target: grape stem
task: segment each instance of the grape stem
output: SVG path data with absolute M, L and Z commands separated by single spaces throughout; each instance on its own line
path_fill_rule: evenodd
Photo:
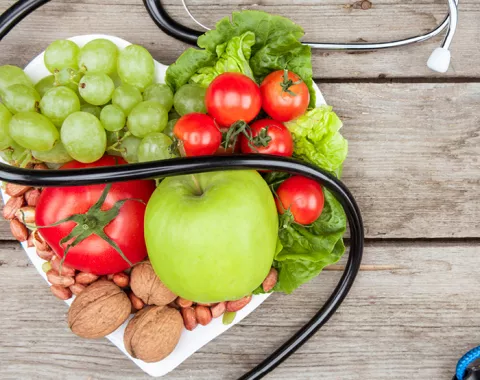
M 113 150 L 121 152 L 122 151 L 121 149 L 117 149 L 118 145 L 120 145 L 123 140 L 128 137 L 132 135 L 129 131 L 125 133 L 123 137 L 116 141 L 115 143 L 108 147 L 107 148 L 106 150 Z

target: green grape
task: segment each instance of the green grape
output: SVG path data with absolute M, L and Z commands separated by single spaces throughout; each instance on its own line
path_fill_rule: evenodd
M 55 87 L 55 77 L 54 75 L 50 75 L 48 76 L 43 78 L 39 81 L 37 83 L 35 86 L 35 89 L 40 96 L 41 97 L 43 97 L 48 90 Z
M 30 87 L 34 87 L 31 81 L 28 77 L 23 71 L 23 70 L 15 66 L 6 65 L 4 66 L 0 66 L 0 96 L 2 96 L 7 88 L 15 84 L 22 84 Z
M 61 127 L 62 124 L 66 117 L 75 112 L 80 111 L 80 102 L 78 96 L 69 88 L 62 86 L 49 90 L 41 100 L 40 105 L 41 113 L 50 119 L 57 127 Z
M 55 81 L 54 86 L 64 86 L 68 87 L 78 93 L 78 84 L 82 78 L 84 74 L 83 72 L 69 68 L 65 68 L 55 73 L 54 78 L 55 76 Z
M 61 129 L 61 140 L 68 154 L 74 159 L 83 163 L 90 163 L 96 161 L 102 157 L 106 149 L 106 132 L 97 117 L 85 112 L 75 112 L 67 117 L 64 122 Z
M 46 151 L 52 149 L 55 143 L 59 138 L 59 132 L 52 122 L 45 116 L 35 112 L 21 112 L 13 116 L 10 122 L 9 127 L 10 135 L 16 143 L 29 150 Z
M 52 73 L 59 71 L 65 68 L 69 68 L 76 69 L 78 68 L 77 60 L 80 49 L 74 42 L 67 40 L 58 40 L 53 42 L 49 45 L 45 51 L 44 58 L 44 63 L 48 70 Z
M 69 155 L 61 141 L 57 141 L 57 142 L 51 150 L 45 151 L 32 151 L 32 156 L 36 159 L 48 163 L 53 163 L 62 164 L 73 160 L 71 156 Z
M 12 145 L 13 141 L 10 136 L 9 129 L 9 125 L 12 115 L 8 109 L 4 105 L 0 103 L 0 150 L 3 150 L 7 148 Z
M 107 131 L 118 131 L 124 128 L 126 121 L 126 117 L 122 110 L 118 106 L 114 105 L 106 105 L 102 110 L 100 114 L 100 120 L 102 124 Z
M 148 50 L 138 45 L 129 45 L 119 53 L 117 65 L 117 71 L 123 83 L 127 83 L 136 87 L 142 92 L 146 87 L 152 83 L 155 72 L 155 68 L 154 61 Z
M 134 136 L 142 138 L 152 132 L 160 132 L 166 127 L 168 120 L 168 115 L 166 110 L 158 102 L 152 101 L 144 101 L 135 106 L 131 112 L 127 120 L 127 127 Z
M 170 110 L 173 105 L 173 93 L 169 86 L 165 84 L 156 83 L 152 84 L 146 88 L 143 94 L 143 98 L 146 102 L 146 100 L 154 100 L 159 102 L 166 110 Z
M 138 162 L 138 148 L 142 140 L 139 138 L 133 136 L 129 136 L 122 140 L 122 141 L 118 148 L 121 153 L 122 157 L 129 163 L 134 163 Z
M 179 119 L 171 119 L 173 120 L 169 120 L 166 127 L 163 131 L 163 133 L 172 138 L 173 138 L 173 130 L 175 125 L 178 120 Z
M 139 162 L 143 162 L 161 160 L 176 157 L 171 151 L 171 147 L 173 143 L 172 139 L 163 133 L 150 133 L 142 139 L 140 144 L 139 144 L 137 153 Z
M 95 39 L 86 44 L 80 51 L 78 62 L 79 67 L 85 67 L 88 73 L 104 73 L 110 75 L 116 72 L 118 50 L 116 45 L 111 41 L 104 39 Z
M 26 149 L 16 143 L 12 140 L 12 142 L 9 147 L 5 149 L 0 151 L 0 157 L 5 161 L 12 165 L 16 166 L 20 166 L 25 158 Z
M 111 100 L 115 87 L 112 79 L 108 75 L 101 73 L 92 73 L 94 74 L 86 73 L 82 78 L 79 84 L 79 91 L 82 98 L 87 102 L 93 105 L 103 105 L 107 103 Z
M 206 113 L 206 109 L 204 100 L 205 96 L 206 88 L 200 86 L 195 84 L 187 84 L 179 88 L 180 89 L 175 93 L 174 100 L 174 107 L 176 111 L 182 116 L 186 114 L 195 112 L 200 113 Z
M 128 116 L 133 108 L 139 103 L 143 100 L 142 96 L 139 90 L 135 87 L 128 84 L 124 84 L 116 88 L 112 96 L 112 104 L 117 106 L 123 110 L 126 116 Z
M 8 108 L 10 112 L 14 114 L 22 112 L 34 112 L 38 111 L 38 106 L 41 98 L 37 91 L 33 88 L 22 84 L 16 84 L 9 87 L 5 92 L 3 97 L 4 105 Z
M 89 113 L 93 115 L 97 118 L 100 119 L 101 109 L 100 107 L 89 104 L 82 104 L 80 107 L 80 111 Z

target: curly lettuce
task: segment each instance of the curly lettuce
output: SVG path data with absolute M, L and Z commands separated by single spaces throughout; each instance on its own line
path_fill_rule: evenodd
M 253 32 L 247 31 L 240 36 L 236 36 L 222 44 L 216 46 L 216 54 L 218 59 L 213 66 L 203 67 L 198 70 L 190 79 L 191 82 L 207 87 L 215 77 L 225 72 L 232 72 L 241 73 L 253 79 L 255 78 L 249 63 L 251 55 L 251 49 L 255 42 L 255 36 Z
M 166 81 L 175 91 L 182 85 L 190 81 L 206 86 L 218 75 L 224 72 L 239 72 L 251 77 L 259 83 L 272 71 L 283 69 L 287 69 L 299 75 L 309 88 L 310 94 L 310 107 L 315 105 L 315 92 L 313 88 L 313 76 L 311 60 L 311 50 L 309 46 L 303 45 L 300 41 L 304 34 L 302 28 L 286 18 L 259 11 L 233 12 L 231 21 L 227 16 L 218 22 L 215 29 L 207 32 L 198 38 L 198 46 L 204 50 L 189 48 L 167 69 Z
M 294 156 L 300 159 L 318 166 L 338 176 L 341 172 L 342 163 L 346 159 L 348 151 L 348 141 L 341 135 L 339 131 L 342 126 L 342 122 L 334 112 L 330 106 L 323 106 L 308 111 L 302 116 L 285 124 L 292 134 L 295 143 Z

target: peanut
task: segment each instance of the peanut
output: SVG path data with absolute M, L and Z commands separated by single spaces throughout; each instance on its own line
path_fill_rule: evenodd
M 23 206 L 24 202 L 24 200 L 22 196 L 18 197 L 11 197 L 6 203 L 3 209 L 3 217 L 8 220 L 14 219 L 15 217 L 15 213 Z
M 35 207 L 38 203 L 39 197 L 40 199 L 41 192 L 39 189 L 33 188 L 32 188 L 25 193 L 24 197 L 27 204 L 29 206 Z
M 27 206 L 19 208 L 15 214 L 15 217 L 23 223 L 26 224 L 30 224 L 35 223 L 35 208 L 31 206 Z
M 106 277 L 108 281 L 113 281 L 113 278 L 114 274 L 108 274 Z
M 128 294 L 129 297 L 132 304 L 133 309 L 134 309 L 137 311 L 142 309 L 145 305 L 143 301 L 139 298 L 132 292 L 130 291 Z
M 30 247 L 34 247 L 33 234 L 34 233 L 30 233 L 27 240 L 27 247 L 32 248 Z
M 51 285 L 50 288 L 51 292 L 58 298 L 62 300 L 67 300 L 71 298 L 72 297 L 72 293 L 70 289 L 68 288 L 63 287 L 59 285 Z
M 212 307 L 213 303 L 197 303 L 197 305 L 210 307 L 211 305 Z
M 75 269 L 72 267 L 64 263 L 61 266 L 61 259 L 54 255 L 52 256 L 51 262 L 52 268 L 55 270 L 63 276 L 74 277 L 75 275 Z
M 48 281 L 53 285 L 59 285 L 64 287 L 68 287 L 74 284 L 75 282 L 74 278 L 73 277 L 61 276 L 56 270 L 52 269 L 46 273 Z
M 178 297 L 176 300 L 176 304 L 182 308 L 191 307 L 193 304 L 193 302 L 185 299 L 181 297 Z
M 12 197 L 17 197 L 22 195 L 32 188 L 29 186 L 19 185 L 11 183 L 7 183 L 5 189 L 6 194 L 10 195 Z
M 48 244 L 42 236 L 38 230 L 36 230 L 32 232 L 33 237 L 33 243 L 36 248 L 42 251 L 46 251 L 51 250 L 50 246 Z
M 185 327 L 187 330 L 192 331 L 196 328 L 198 324 L 196 318 L 195 311 L 193 307 L 189 307 L 187 308 L 183 308 L 181 309 L 181 313 L 183 318 Z
M 99 277 L 97 275 L 85 272 L 79 272 L 75 277 L 75 282 L 79 284 L 86 285 L 88 285 L 96 281 Z
M 74 283 L 76 284 L 71 285 L 69 288 L 74 295 L 77 295 L 81 293 L 86 287 L 87 286 L 83 286 L 85 285 Z
M 272 267 L 269 272 L 262 284 L 263 289 L 266 293 L 272 290 L 276 284 L 278 279 L 278 273 L 276 269 Z
M 217 304 L 210 307 L 211 313 L 213 318 L 217 318 L 221 316 L 226 310 L 226 302 L 221 302 Z
M 47 261 L 53 260 L 52 259 L 54 254 L 53 251 L 49 250 L 50 251 L 44 251 L 37 249 L 36 248 L 36 252 L 38 256 L 39 257 L 44 260 Z
M 195 316 L 199 324 L 203 325 L 204 326 L 208 325 L 211 322 L 212 318 L 212 314 L 209 307 L 205 306 L 196 306 L 195 309 Z
M 38 163 L 40 164 L 35 164 L 34 167 L 35 170 L 47 170 L 49 169 L 47 165 L 44 163 Z
M 251 300 L 252 296 L 250 295 L 251 296 L 244 297 L 238 300 L 232 301 L 228 301 L 226 304 L 226 311 L 229 312 L 236 312 L 244 308 Z
M 118 286 L 122 288 L 127 287 L 129 284 L 130 280 L 129 276 L 126 273 L 122 272 L 118 272 L 120 273 L 115 273 L 113 277 L 113 282 Z
M 19 241 L 22 242 L 28 239 L 28 231 L 25 225 L 19 221 L 15 219 L 10 221 L 10 226 L 11 232 L 14 238 Z

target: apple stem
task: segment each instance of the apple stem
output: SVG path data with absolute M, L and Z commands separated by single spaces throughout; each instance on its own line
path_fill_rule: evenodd
M 197 178 L 194 174 L 191 175 L 194 185 L 194 186 L 198 196 L 202 195 L 203 193 L 203 191 Z

